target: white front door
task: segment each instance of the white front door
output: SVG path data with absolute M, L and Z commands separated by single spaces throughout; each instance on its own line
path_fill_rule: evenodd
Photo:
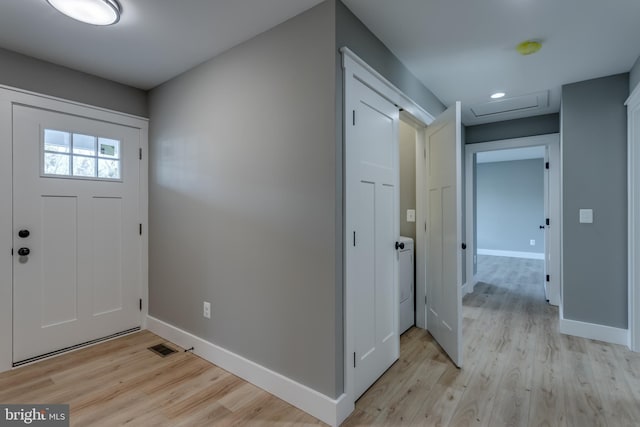
M 427 171 L 427 239 L 426 264 L 427 276 L 427 328 L 457 366 L 462 366 L 462 308 L 461 304 L 462 270 L 462 225 L 461 182 L 461 134 L 460 103 L 458 102 L 438 117 L 425 131 Z
M 399 358 L 398 313 L 398 254 L 395 245 L 399 237 L 399 205 L 398 184 L 399 174 L 398 151 L 398 133 L 399 111 L 392 103 L 359 81 L 354 79 L 353 92 L 348 104 L 353 119 L 348 124 L 346 150 L 346 224 L 347 236 L 346 273 L 351 300 L 354 301 L 354 349 L 353 360 L 355 372 L 354 400 L 361 395 Z
M 141 316 L 139 308 L 141 260 L 141 241 L 139 233 L 139 164 L 140 130 L 124 126 L 23 106 L 13 105 L 13 268 L 14 328 L 13 365 L 141 326 Z

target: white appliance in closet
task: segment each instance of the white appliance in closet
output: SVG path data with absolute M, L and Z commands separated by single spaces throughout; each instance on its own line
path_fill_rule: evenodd
M 399 334 L 401 334 L 414 325 L 415 321 L 414 294 L 414 241 L 410 238 L 401 236 L 399 240 L 400 245 L 399 254 L 399 277 L 400 309 Z

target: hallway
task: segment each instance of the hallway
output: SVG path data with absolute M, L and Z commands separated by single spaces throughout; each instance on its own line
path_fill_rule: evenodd
M 577 426 L 638 426 L 640 422 L 640 354 L 632 353 L 625 347 L 558 334 L 558 309 L 545 303 L 538 261 L 506 258 L 485 265 L 486 269 L 479 272 L 484 280 L 476 285 L 474 292 L 463 299 L 464 368 L 460 370 L 454 367 L 428 333 L 414 328 L 401 337 L 401 359 L 356 403 L 356 411 L 344 424 L 350 426 L 372 425 L 477 426 Z M 510 262 L 526 266 L 519 274 L 508 273 Z

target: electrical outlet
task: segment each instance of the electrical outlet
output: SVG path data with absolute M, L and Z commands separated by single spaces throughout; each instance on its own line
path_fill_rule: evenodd
M 205 301 L 203 304 L 203 316 L 208 319 L 212 318 L 211 317 L 211 305 L 210 303 Z
M 533 246 L 535 246 L 536 242 L 535 240 L 531 239 L 530 241 L 530 245 Z

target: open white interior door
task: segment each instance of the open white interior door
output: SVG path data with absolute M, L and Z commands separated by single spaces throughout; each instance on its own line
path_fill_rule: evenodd
M 461 124 L 460 103 L 458 102 L 438 117 L 425 131 L 427 188 L 427 249 L 426 253 L 427 287 L 427 328 L 457 366 L 462 367 L 462 244 L 462 229 Z
M 546 218 L 549 218 L 549 223 L 546 227 L 545 234 L 545 281 L 548 274 L 549 279 L 546 283 L 549 290 L 547 297 L 551 305 L 559 306 L 561 302 L 560 279 L 560 182 L 560 161 L 559 142 L 556 135 L 555 142 L 547 145 L 546 163 L 549 167 L 545 170 L 546 200 Z
M 549 163 L 549 146 L 545 147 L 544 168 L 543 172 L 544 176 L 544 217 L 543 219 L 544 223 L 540 226 L 544 231 L 544 244 L 545 248 L 544 257 L 545 255 L 544 264 L 544 276 L 543 276 L 545 295 L 546 300 L 550 301 L 551 284 L 549 279 L 550 277 L 549 265 L 550 257 L 550 244 L 551 246 L 549 229 L 550 213 L 550 201 L 549 194 L 550 196 Z

